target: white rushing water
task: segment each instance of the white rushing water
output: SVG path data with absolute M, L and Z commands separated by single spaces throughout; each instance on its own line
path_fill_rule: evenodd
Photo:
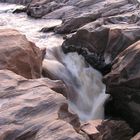
M 24 13 L 16 14 L 12 14 L 12 10 L 17 7 L 17 5 L 1 4 L 0 2 L 0 28 L 13 28 L 18 30 L 22 33 L 26 35 L 28 39 L 34 42 L 40 47 L 46 47 L 47 49 L 46 57 L 43 63 L 47 71 L 57 79 L 59 79 L 63 80 L 66 84 L 69 90 L 68 99 L 70 110 L 78 114 L 81 119 L 81 120 L 100 119 L 98 118 L 103 119 L 104 117 L 104 104 L 105 100 L 109 97 L 105 93 L 105 86 L 102 82 L 102 75 L 96 70 L 90 67 L 84 60 L 84 58 L 76 53 L 70 53 L 66 55 L 62 53 L 61 47 L 60 47 L 63 41 L 63 40 L 62 36 L 56 35 L 53 33 L 43 33 L 39 32 L 42 28 L 47 26 L 48 27 L 52 25 L 57 25 L 61 24 L 61 20 L 56 20 L 34 19 L 30 18 Z

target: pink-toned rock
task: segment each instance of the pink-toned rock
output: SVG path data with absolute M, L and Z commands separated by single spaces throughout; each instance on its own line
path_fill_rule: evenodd
M 123 121 L 109 120 L 103 120 L 105 121 L 99 120 L 95 120 L 93 121 L 89 121 L 84 124 L 81 126 L 81 130 L 85 132 L 91 139 L 92 140 L 130 140 L 130 139 L 132 136 L 133 132 L 131 128 L 129 127 L 127 123 Z
M 30 79 L 33 78 L 38 78 L 41 76 L 42 68 L 42 59 L 43 57 L 42 52 L 39 48 L 35 46 L 35 44 L 31 42 L 26 39 L 25 35 L 19 34 L 21 33 L 16 30 L 12 29 L 0 29 L 0 69 L 7 69 L 12 71 L 22 76 Z
M 76 132 L 71 122 L 73 122 L 77 120 L 74 114 L 72 115 L 67 109 L 67 105 L 66 100 L 64 96 L 57 92 L 64 92 L 66 89 L 65 85 L 60 81 L 53 81 L 46 78 L 36 79 L 27 79 L 20 76 L 8 70 L 0 70 L 0 127 L 0 140 L 85 140 L 85 138 L 81 135 Z M 66 105 L 66 110 L 65 108 Z

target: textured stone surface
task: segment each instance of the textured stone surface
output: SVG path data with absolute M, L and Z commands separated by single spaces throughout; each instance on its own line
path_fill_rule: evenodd
M 16 4 L 24 4 L 24 5 L 28 4 L 33 0 L 0 0 L 0 2 L 15 3 Z
M 81 130 L 83 131 L 89 136 L 91 140 L 130 140 L 130 139 L 132 136 L 133 132 L 131 128 L 129 127 L 127 123 L 123 121 L 109 120 L 103 120 L 105 121 L 99 120 L 95 120 L 93 121 L 89 121 L 84 124 L 81 126 Z
M 99 70 L 104 74 L 110 73 L 103 79 L 107 85 L 107 93 L 111 94 L 112 101 L 107 109 L 112 108 L 111 110 L 113 115 L 118 117 L 122 117 L 124 119 L 134 128 L 136 132 L 140 131 L 140 122 L 139 115 L 140 109 L 139 111 L 140 106 L 139 101 L 139 86 L 140 88 L 139 79 L 139 57 L 138 49 L 139 43 L 137 43 L 137 49 L 132 49 L 126 50 L 132 47 L 128 47 L 140 39 L 140 19 L 139 15 L 140 11 L 136 2 L 132 1 L 109 1 L 104 6 L 103 2 L 97 3 L 100 13 L 100 17 L 93 21 L 81 27 L 77 27 L 74 29 L 76 22 L 71 26 L 72 28 L 67 32 L 73 32 L 73 28 L 76 32 L 72 33 L 65 37 L 66 39 L 62 46 L 64 53 L 72 52 L 76 52 L 81 55 L 83 55 L 85 59 L 90 65 Z M 65 27 L 65 26 L 62 26 L 58 28 L 61 29 Z M 113 66 L 112 71 L 111 68 L 112 64 Z M 63 25 L 66 23 L 64 20 Z M 69 23 L 73 20 L 72 18 Z
M 42 62 L 43 54 L 41 50 L 37 47 L 36 48 L 35 44 L 27 40 L 25 36 L 21 34 L 16 30 L 10 29 L 0 29 L 0 69 L 8 69 L 14 72 L 27 78 L 38 78 L 41 76 L 42 66 Z
M 111 72 L 104 77 L 104 82 L 106 83 L 107 87 L 107 92 L 108 92 L 113 96 L 114 100 L 114 112 L 119 114 L 119 115 L 123 117 L 138 131 L 140 130 L 140 117 L 139 119 L 140 113 L 140 68 L 140 41 L 137 42 L 130 46 L 118 55 L 116 59 L 114 60 L 113 65 Z
M 78 119 L 75 115 L 68 112 L 67 107 L 66 99 L 59 92 L 63 93 L 66 89 L 65 85 L 60 81 L 53 81 L 46 78 L 43 78 L 35 80 L 28 80 L 10 71 L 6 70 L 0 70 L 0 127 L 0 139 L 3 140 L 46 140 L 44 139 L 51 140 L 86 140 L 83 136 L 77 133 L 73 127 L 73 126 L 78 130 L 79 126 Z
M 104 74 L 110 73 L 104 77 L 104 81 L 107 85 L 107 91 L 111 96 L 111 102 L 107 109 L 111 108 L 112 115 L 125 119 L 136 131 L 140 131 L 140 118 L 139 120 L 140 112 L 140 104 L 139 89 L 140 85 L 139 72 L 139 42 L 132 47 L 128 47 L 140 39 L 140 17 L 139 2 L 136 0 L 33 0 L 27 7 L 27 14 L 32 17 L 49 19 L 51 18 L 56 19 L 60 19 L 63 21 L 61 25 L 56 27 L 50 28 L 57 33 L 64 34 L 69 34 L 63 44 L 62 48 L 66 53 L 75 51 L 79 54 L 84 56 L 86 61 L 92 66 L 100 71 Z M 11 2 L 19 2 L 19 0 L 12 0 Z M 28 1 L 20 1 L 25 4 Z M 44 28 L 44 31 L 49 30 L 48 28 Z M 52 77 L 51 72 L 48 76 Z M 61 107 L 66 111 L 68 109 Z M 112 70 L 110 69 L 113 64 Z M 63 118 L 63 116 L 59 115 Z

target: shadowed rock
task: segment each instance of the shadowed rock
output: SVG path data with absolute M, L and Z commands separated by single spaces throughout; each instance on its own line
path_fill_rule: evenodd
M 135 130 L 138 131 L 140 130 L 140 117 L 139 119 L 140 113 L 140 68 L 140 45 L 140 41 L 137 42 L 130 46 L 118 55 L 117 57 L 113 62 L 113 66 L 111 72 L 104 77 L 104 82 L 106 83 L 107 87 L 107 92 L 111 94 L 113 98 L 113 102 L 114 112 L 118 114 L 128 121 Z

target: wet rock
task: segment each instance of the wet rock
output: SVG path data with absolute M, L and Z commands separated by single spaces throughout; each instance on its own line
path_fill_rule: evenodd
M 57 26 L 52 26 L 50 27 L 44 27 L 39 31 L 41 32 L 45 32 L 43 33 L 48 32 L 53 32 L 55 27 Z
M 70 140 L 68 139 L 75 140 L 85 140 L 85 138 L 81 135 L 76 132 L 72 125 L 67 122 L 72 122 L 76 119 L 72 119 L 74 115 L 71 115 L 68 111 L 64 111 L 65 105 L 67 106 L 66 100 L 63 95 L 58 93 L 63 93 L 66 89 L 65 85 L 60 81 L 53 81 L 46 78 L 36 79 L 31 79 L 29 80 L 18 75 L 10 71 L 6 70 L 0 70 L 0 82 L 1 80 L 0 87 L 0 127 L 1 131 L 0 132 L 0 139 L 3 140 L 9 139 L 12 140 L 20 139 L 21 140 L 43 140 L 48 139 L 54 140 L 61 139 Z
M 69 38 L 63 43 L 62 48 L 64 52 L 65 53 L 72 52 L 76 52 L 80 55 L 82 55 L 89 64 L 96 69 L 98 69 L 104 75 L 109 72 L 111 68 L 111 64 L 106 64 L 104 59 L 102 55 L 102 51 L 103 52 L 105 48 L 105 44 L 107 45 L 108 34 L 109 30 L 110 29 L 102 27 L 95 30 L 94 29 L 89 31 L 85 29 L 78 30 L 76 34 L 72 35 L 73 36 Z M 103 39 L 102 40 L 102 41 L 99 40 Z M 97 41 L 94 41 L 95 40 Z
M 65 52 L 68 48 L 69 51 L 69 46 L 73 46 L 70 48 L 74 47 L 73 48 L 75 47 L 76 49 L 80 48 L 83 49 L 87 49 L 88 51 L 92 53 L 96 52 L 97 54 L 101 54 L 104 50 L 107 44 L 108 36 L 109 29 L 108 28 L 100 27 L 96 29 L 93 27 L 94 28 L 86 29 L 83 28 L 77 31 L 76 34 L 74 34 L 69 38 L 66 39 L 62 45 L 62 48 Z M 102 38 L 102 42 L 101 40 Z
M 10 29 L 1 29 L 0 32 L 0 69 L 7 69 L 12 71 L 27 78 L 38 78 L 41 76 L 42 68 L 42 64 L 43 54 L 38 47 L 35 46 L 35 44 L 27 40 L 25 36 L 21 34 L 16 30 Z
M 127 123 L 123 121 L 109 120 L 101 121 L 103 120 L 96 120 L 92 121 L 89 121 L 81 126 L 81 130 L 85 132 L 90 138 L 92 140 L 130 140 L 131 136 L 132 138 L 133 132 L 132 130 Z
M 119 54 L 115 60 L 113 62 L 113 66 L 111 72 L 104 77 L 104 82 L 106 83 L 107 87 L 107 92 L 111 94 L 113 98 L 113 107 L 114 112 L 118 114 L 128 122 L 134 129 L 137 133 L 140 129 L 140 117 L 139 119 L 140 113 L 140 73 L 140 67 L 139 63 L 140 53 L 140 41 L 138 41 L 130 46 Z
M 13 13 L 19 13 L 26 12 L 27 8 L 25 7 L 21 7 L 19 8 L 18 8 L 14 10 L 13 9 Z
M 116 24 L 108 23 L 107 21 L 111 20 L 107 18 L 105 19 L 101 19 L 94 22 L 92 22 L 86 25 L 81 28 L 74 34 L 67 38 L 66 39 L 62 45 L 62 50 L 63 48 L 64 53 L 72 52 L 76 52 L 79 54 L 83 55 L 85 59 L 89 64 L 103 73 L 104 75 L 110 72 L 112 62 L 117 56 L 120 53 L 124 50 L 130 45 L 139 40 L 140 38 L 139 33 L 140 35 L 140 30 L 139 26 L 132 24 Z
M 61 25 L 62 21 L 60 20 L 55 20 L 55 21 L 49 24 L 48 24 L 41 29 L 40 32 L 45 32 L 43 33 L 48 32 L 54 32 L 54 30 L 57 26 Z

